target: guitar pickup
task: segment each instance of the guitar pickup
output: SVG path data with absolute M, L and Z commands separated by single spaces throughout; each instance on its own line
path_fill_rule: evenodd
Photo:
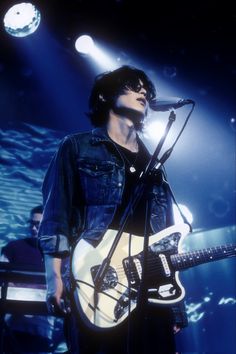
M 171 270 L 170 270 L 168 262 L 165 255 L 163 254 L 159 254 L 159 257 L 163 267 L 164 272 L 167 277 L 170 277 L 171 275 Z
M 130 258 L 125 258 L 123 261 L 123 265 L 125 272 L 127 278 L 132 287 L 139 286 L 142 275 L 142 268 L 140 260 L 136 257 L 128 257 Z

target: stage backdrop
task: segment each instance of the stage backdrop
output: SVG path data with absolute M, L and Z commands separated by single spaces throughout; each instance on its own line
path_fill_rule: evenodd
M 22 123 L 9 123 L 0 130 L 0 161 L 1 165 L 0 170 L 0 210 L 1 214 L 0 235 L 0 247 L 10 240 L 17 238 L 25 237 L 27 233 L 27 222 L 31 208 L 42 203 L 41 188 L 44 174 L 61 138 L 65 134 L 40 127 Z
M 25 237 L 27 233 L 27 221 L 31 208 L 42 203 L 41 186 L 45 172 L 61 138 L 65 136 L 65 132 L 56 132 L 45 128 L 22 123 L 6 123 L 0 131 L 1 147 L 0 159 L 1 163 L 0 172 L 0 210 L 1 214 L 0 225 L 0 248 L 13 239 Z M 186 290 L 185 300 L 189 321 L 189 326 L 177 335 L 178 350 L 184 353 L 205 353 L 214 354 L 219 353 L 236 354 L 235 336 L 236 330 L 236 292 L 235 263 L 236 257 L 198 266 L 181 272 L 180 279 Z M 183 243 L 182 250 L 187 251 L 231 243 L 235 242 L 235 225 L 220 229 L 198 232 L 187 236 Z

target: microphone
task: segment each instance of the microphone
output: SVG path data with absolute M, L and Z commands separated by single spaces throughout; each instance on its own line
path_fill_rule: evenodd
M 157 98 L 152 100 L 149 102 L 149 106 L 152 110 L 157 111 L 165 112 L 171 109 L 176 109 L 188 104 L 195 104 L 195 102 L 193 100 L 189 99 L 182 99 L 178 97 L 157 97 Z

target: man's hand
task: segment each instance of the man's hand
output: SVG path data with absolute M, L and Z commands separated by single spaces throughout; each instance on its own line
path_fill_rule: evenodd
M 47 294 L 46 299 L 48 311 L 51 315 L 65 316 L 66 314 L 70 313 L 70 308 L 66 303 L 63 297 L 64 294 L 63 283 L 61 276 L 61 259 L 59 258 L 53 257 L 49 255 L 46 255 L 45 258 L 46 275 L 47 287 Z

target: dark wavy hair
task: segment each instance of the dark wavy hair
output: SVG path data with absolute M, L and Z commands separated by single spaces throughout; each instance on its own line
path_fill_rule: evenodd
M 43 212 L 43 205 L 37 205 L 39 206 L 35 206 L 35 207 L 31 209 L 30 213 L 30 217 L 31 216 L 36 213 L 42 214 Z
M 131 66 L 123 66 L 113 71 L 106 72 L 97 76 L 94 83 L 90 96 L 89 101 L 89 111 L 87 114 L 91 121 L 92 125 L 96 127 L 100 127 L 106 124 L 108 119 L 108 112 L 112 107 L 116 99 L 124 90 L 127 86 L 131 89 L 135 89 L 140 83 L 140 79 L 142 82 L 144 87 L 147 92 L 147 99 L 150 100 L 156 97 L 156 91 L 153 83 L 143 71 Z

